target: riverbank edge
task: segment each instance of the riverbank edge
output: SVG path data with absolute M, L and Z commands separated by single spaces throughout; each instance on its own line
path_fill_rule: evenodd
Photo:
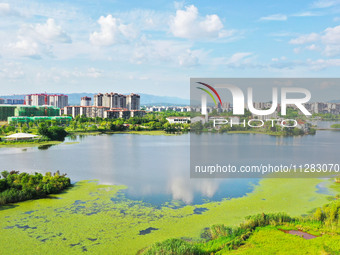
M 134 134 L 138 135 L 165 136 L 170 136 L 181 135 L 179 134 L 166 133 L 165 131 L 159 130 L 154 130 L 152 131 L 99 131 L 87 131 L 89 132 L 83 131 L 76 131 L 68 132 L 70 136 L 75 135 L 86 135 L 93 136 L 105 134 Z M 0 142 L 0 148 L 32 147 L 37 147 L 47 145 L 56 145 L 64 143 L 67 144 L 76 143 L 74 142 L 65 143 L 64 141 L 43 141 L 35 140 L 33 141 L 19 141 L 17 142 L 13 141 L 8 143 L 4 142 Z
M 148 135 L 161 135 L 168 136 L 181 135 L 179 134 L 167 133 L 163 130 L 156 130 L 138 131 L 130 130 L 132 131 L 126 130 L 128 131 L 69 131 L 67 132 L 71 135 L 92 135 L 111 134 L 129 134 Z
M 8 143 L 0 142 L 0 148 L 14 148 L 31 147 L 36 147 L 50 145 L 57 145 L 63 143 L 62 141 L 37 141 L 31 142 L 25 141 L 27 142 L 14 142 Z

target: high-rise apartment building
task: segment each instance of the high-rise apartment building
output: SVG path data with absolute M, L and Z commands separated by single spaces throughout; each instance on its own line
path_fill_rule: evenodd
M 81 106 L 91 106 L 91 97 L 85 97 L 87 96 L 81 98 Z
M 124 95 L 116 93 L 110 92 L 112 93 L 99 94 L 95 95 L 94 98 L 94 106 L 102 106 L 112 108 L 126 108 L 129 110 L 139 110 L 140 108 L 140 95 L 131 93 L 130 95 Z
M 26 95 L 25 98 L 25 103 L 26 105 L 35 106 L 47 105 L 52 106 L 59 108 L 62 108 L 68 105 L 68 97 L 67 95 L 59 94 L 61 95 L 53 94 L 55 95 L 43 94 L 33 94 L 29 95 Z
M 103 94 L 99 93 L 99 94 L 94 95 L 94 106 L 103 106 Z
M 131 94 L 126 96 L 126 108 L 129 110 L 139 110 L 140 108 L 140 95 L 131 93 Z

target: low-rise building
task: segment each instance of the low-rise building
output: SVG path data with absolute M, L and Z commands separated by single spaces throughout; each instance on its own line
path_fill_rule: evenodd
M 104 116 L 104 118 L 114 119 L 119 118 L 127 119 L 131 117 L 130 116 L 131 111 L 125 108 L 113 108 L 113 109 L 105 111 Z
M 145 116 L 146 112 L 142 110 L 131 110 L 130 113 L 130 117 L 141 117 Z
M 190 121 L 190 117 L 169 117 L 167 118 L 166 118 L 170 124 L 180 124 L 189 123 Z
M 0 121 L 5 121 L 9 117 L 15 116 L 15 112 L 16 106 L 12 106 L 2 105 L 0 107 Z
M 68 115 L 72 115 L 73 118 L 77 117 L 78 115 L 83 116 L 90 118 L 101 117 L 99 118 L 104 118 L 104 112 L 110 109 L 109 107 L 99 106 L 68 106 L 63 108 L 65 109 L 63 110 L 64 114 Z

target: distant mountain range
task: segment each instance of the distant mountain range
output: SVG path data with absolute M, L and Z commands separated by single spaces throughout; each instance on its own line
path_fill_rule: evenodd
M 182 106 L 191 104 L 189 99 L 184 99 L 176 97 L 159 96 L 147 94 L 140 94 L 141 98 L 141 105 L 146 105 L 148 106 L 153 105 L 158 106 L 162 105 L 167 106 L 171 105 L 174 106 Z M 85 96 L 90 97 L 91 97 L 93 101 L 93 96 L 97 93 L 71 93 L 67 94 L 69 98 L 69 104 L 72 105 L 80 105 L 80 99 Z M 22 99 L 24 99 L 25 95 L 26 94 L 23 94 L 19 95 L 12 95 L 0 96 L 0 98 Z M 48 93 L 51 94 L 53 93 Z
M 332 101 L 327 101 L 330 103 L 340 103 L 340 100 L 330 100 Z

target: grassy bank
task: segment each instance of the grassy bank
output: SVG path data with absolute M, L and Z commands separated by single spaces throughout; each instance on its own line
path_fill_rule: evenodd
M 153 130 L 151 131 L 125 131 L 111 132 L 111 134 L 131 134 L 146 135 L 150 135 L 155 136 L 159 135 L 172 136 L 177 134 L 169 133 L 168 133 L 162 130 Z
M 310 179 L 263 179 L 253 192 L 241 198 L 227 199 L 221 202 L 213 202 L 200 205 L 187 205 L 177 209 L 166 206 L 159 208 L 137 201 L 127 199 L 119 193 L 127 187 L 99 185 L 95 182 L 82 181 L 78 183 L 64 194 L 53 195 L 54 199 L 43 199 L 4 206 L 0 210 L 0 240 L 2 240 L 2 249 L 11 254 L 23 254 L 34 249 L 36 253 L 57 254 L 78 254 L 84 251 L 104 254 L 109 252 L 113 254 L 134 254 L 138 251 L 156 242 L 163 241 L 169 238 L 177 238 L 186 237 L 193 240 L 200 240 L 203 229 L 215 224 L 224 224 L 236 227 L 248 215 L 252 215 L 264 212 L 273 213 L 284 211 L 293 217 L 308 213 L 315 208 L 328 202 L 328 195 L 316 193 L 316 186 L 321 180 L 308 178 Z M 196 208 L 207 208 L 202 214 L 193 213 Z M 144 231 L 149 229 L 146 234 L 140 235 Z
M 340 124 L 333 124 L 332 123 L 331 128 L 339 128 L 340 130 Z
M 313 254 L 338 254 L 338 249 L 340 246 L 340 235 L 330 235 L 326 234 L 316 238 L 310 240 L 306 240 L 300 237 L 288 234 L 281 231 L 276 227 L 269 226 L 269 227 L 260 228 L 256 230 L 246 243 L 246 244 L 237 249 L 224 254 L 239 254 L 237 255 L 252 254 L 258 255 L 267 254 L 285 254 L 290 255 Z
M 33 140 L 29 141 L 22 141 L 4 142 L 0 142 L 0 148 L 9 147 L 36 147 L 46 145 L 54 145 L 62 143 L 63 142 L 57 141 L 44 141 L 36 140 Z
M 179 255 L 193 254 L 191 255 L 250 254 L 338 254 L 340 245 L 340 203 L 337 199 L 340 195 L 336 195 L 332 201 L 321 207 L 316 208 L 315 212 L 311 213 L 307 216 L 291 217 L 285 213 L 273 213 L 269 214 L 263 213 L 246 217 L 246 219 L 238 227 L 230 227 L 223 224 L 215 224 L 206 229 L 200 236 L 207 240 L 199 241 L 176 239 L 172 238 L 165 241 L 156 243 L 138 253 L 145 255 L 159 254 L 168 255 L 174 254 Z M 336 181 L 333 186 L 336 191 L 340 192 L 340 185 Z
M 86 132 L 82 131 L 76 132 L 68 132 L 72 135 L 91 135 L 110 134 L 129 134 L 148 135 L 163 135 L 168 136 L 175 135 L 177 134 L 168 133 L 163 130 L 146 130 L 136 131 L 132 130 L 120 131 L 112 131 L 108 130 L 104 131 L 90 131 Z

